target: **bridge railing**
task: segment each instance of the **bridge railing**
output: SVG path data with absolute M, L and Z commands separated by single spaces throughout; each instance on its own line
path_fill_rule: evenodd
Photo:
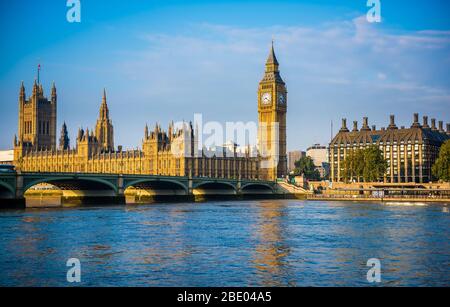
M 109 173 L 69 172 L 19 172 L 9 172 L 1 173 L 0 171 L 0 176 L 5 175 L 9 175 L 13 174 L 25 176 L 44 176 L 49 175 L 53 177 L 58 176 L 64 177 L 71 176 L 75 177 L 82 176 L 87 176 L 100 177 L 104 176 L 109 177 L 123 177 L 146 178 L 158 178 L 177 179 L 186 180 L 190 179 L 195 180 L 204 180 L 227 181 L 234 182 L 238 181 L 245 182 L 255 182 L 269 184 L 275 184 L 275 181 L 269 181 L 257 178 L 234 178 L 212 177 L 200 177 L 178 176 L 165 175 L 143 174 L 127 174 Z

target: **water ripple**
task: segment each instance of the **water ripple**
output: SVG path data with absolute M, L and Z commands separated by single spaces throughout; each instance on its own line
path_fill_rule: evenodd
M 66 282 L 66 261 L 70 258 L 79 258 L 82 264 L 82 286 L 369 286 L 366 278 L 368 258 L 379 258 L 382 264 L 382 286 L 450 286 L 450 217 L 446 206 L 422 204 L 415 205 L 290 201 L 292 200 L 273 201 L 212 202 L 199 204 L 160 204 L 147 206 L 29 210 L 22 212 L 0 212 L 2 235 L 0 242 L 0 286 L 72 286 Z

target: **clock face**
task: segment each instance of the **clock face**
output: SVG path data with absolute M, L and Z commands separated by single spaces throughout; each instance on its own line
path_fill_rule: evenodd
M 271 104 L 272 97 L 270 93 L 264 93 L 263 95 L 262 93 L 261 101 L 263 105 L 267 105 Z
M 285 104 L 286 102 L 285 96 L 283 94 L 279 94 L 278 99 L 279 104 Z

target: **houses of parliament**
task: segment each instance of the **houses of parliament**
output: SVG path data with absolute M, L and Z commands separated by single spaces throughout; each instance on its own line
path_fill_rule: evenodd
M 116 148 L 114 141 L 114 127 L 110 117 L 106 91 L 104 91 L 97 122 L 94 129 L 79 129 L 74 146 L 71 146 L 66 123 L 62 125 L 59 139 L 57 144 L 57 109 L 58 99 L 56 87 L 53 83 L 49 99 L 45 95 L 39 80 L 34 82 L 31 95 L 27 98 L 24 83 L 20 86 L 18 134 L 14 138 L 14 164 L 17 170 L 28 172 L 91 173 L 128 174 L 141 174 L 171 176 L 184 176 L 217 178 L 274 180 L 287 174 L 286 133 L 287 90 L 279 71 L 279 65 L 272 44 L 266 64 L 264 76 L 259 85 L 258 94 L 258 111 L 259 117 L 258 148 L 264 148 L 265 154 L 252 156 L 248 149 L 243 156 L 236 153 L 236 145 L 233 154 L 208 156 L 198 148 L 198 132 L 191 123 L 176 129 L 172 123 L 165 132 L 158 124 L 152 131 L 145 127 L 141 150 L 123 151 L 121 147 Z

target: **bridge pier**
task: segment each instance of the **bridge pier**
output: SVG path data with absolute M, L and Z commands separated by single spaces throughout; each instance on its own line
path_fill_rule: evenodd
M 172 203 L 183 202 L 191 202 L 195 200 L 193 195 L 169 195 L 159 194 L 155 194 L 153 195 L 134 195 L 131 199 L 128 197 L 126 202 L 128 206 L 129 205 L 148 204 L 164 202 Z
M 242 189 L 242 184 L 241 177 L 239 174 L 238 180 L 236 186 L 236 195 L 240 198 L 242 198 L 243 194 Z
M 0 199 L 0 210 L 7 209 L 25 209 L 26 207 L 26 202 L 25 198 L 14 198 L 10 199 Z
M 11 198 L 1 198 L 0 201 L 0 209 L 22 209 L 26 208 L 26 202 L 24 197 L 23 184 L 23 177 L 21 174 L 17 174 L 16 178 L 15 179 L 15 189 L 12 189 Z
M 26 202 L 26 206 L 32 208 L 53 208 L 62 207 L 85 206 L 92 206 L 96 205 L 100 206 L 117 205 L 125 205 L 125 196 L 116 195 L 113 193 L 106 193 L 91 191 L 59 190 L 46 190 L 42 191 L 31 191 L 25 195 Z
M 67 197 L 63 196 L 61 198 L 61 206 L 107 206 L 124 205 L 126 204 L 126 200 L 124 195 L 120 196 L 68 196 Z
M 125 205 L 126 203 L 125 195 L 104 195 L 93 193 L 86 192 L 78 193 L 74 193 L 74 191 L 64 191 L 61 197 L 61 206 L 108 206 Z
M 120 197 L 125 196 L 125 192 L 124 181 L 123 175 L 119 175 L 119 177 L 117 181 L 117 185 L 118 189 L 117 196 Z
M 24 198 L 24 182 L 23 177 L 21 173 L 18 173 L 16 177 L 16 182 L 15 197 L 16 199 L 20 199 Z
M 189 196 L 193 196 L 194 195 L 193 180 L 192 176 L 189 176 L 188 181 L 188 194 Z

